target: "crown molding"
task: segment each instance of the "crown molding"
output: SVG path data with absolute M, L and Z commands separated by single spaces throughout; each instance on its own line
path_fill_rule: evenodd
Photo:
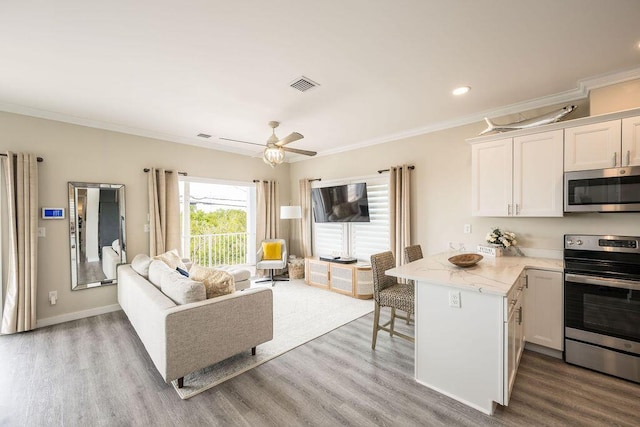
M 318 153 L 318 157 L 326 156 L 417 136 L 474 123 L 481 121 L 486 117 L 498 117 L 552 105 L 586 98 L 591 90 L 640 78 L 640 68 L 636 67 L 616 72 L 604 74 L 579 80 L 575 89 L 570 90 L 531 100 L 473 114 L 451 120 L 434 123 L 428 125 L 378 137 L 371 139 Z M 172 142 L 191 145 L 253 157 L 256 154 L 249 154 L 244 150 L 217 143 L 213 140 L 205 143 L 192 137 L 184 137 L 138 128 L 79 117 L 8 103 L 0 102 L 0 111 L 40 118 L 105 130 Z M 308 158 L 290 158 L 285 161 L 292 163 L 308 160 Z
M 456 119 L 434 123 L 429 125 L 383 136 L 319 153 L 318 157 L 326 156 L 408 138 L 457 127 L 480 122 L 486 117 L 499 117 L 562 103 L 574 101 L 586 98 L 591 90 L 640 78 L 640 68 L 632 68 L 626 70 L 601 75 L 579 80 L 575 89 L 570 90 L 518 103 L 461 117 Z M 307 159 L 296 159 L 291 162 L 302 161 Z

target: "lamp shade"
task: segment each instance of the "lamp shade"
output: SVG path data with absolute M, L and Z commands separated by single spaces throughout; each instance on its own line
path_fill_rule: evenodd
M 281 206 L 280 213 L 280 218 L 283 219 L 298 219 L 302 218 L 301 206 Z

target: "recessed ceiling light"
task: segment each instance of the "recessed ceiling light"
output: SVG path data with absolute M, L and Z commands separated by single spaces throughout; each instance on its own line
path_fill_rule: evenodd
M 454 89 L 452 92 L 455 95 L 461 95 L 465 94 L 470 91 L 471 87 L 469 86 L 462 86 Z

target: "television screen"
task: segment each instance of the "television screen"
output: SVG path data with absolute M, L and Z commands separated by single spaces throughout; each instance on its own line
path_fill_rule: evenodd
M 314 218 L 316 223 L 339 222 L 370 222 L 366 183 L 356 183 L 336 186 L 317 188 L 313 188 L 311 193 L 312 199 Z

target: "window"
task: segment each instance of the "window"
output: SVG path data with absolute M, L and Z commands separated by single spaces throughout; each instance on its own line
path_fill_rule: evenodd
M 201 265 L 207 266 L 249 264 L 255 264 L 255 231 L 256 227 L 255 214 L 255 185 L 251 183 L 241 183 L 185 177 L 181 177 L 180 184 L 182 247 L 184 256 Z
M 373 178 L 355 179 L 333 183 L 329 185 L 336 185 L 354 182 L 366 182 L 370 217 L 370 223 L 313 223 L 313 254 L 319 256 L 350 256 L 362 261 L 369 261 L 372 254 L 389 250 L 390 246 L 389 223 L 389 192 L 388 177 L 381 177 L 377 176 Z

